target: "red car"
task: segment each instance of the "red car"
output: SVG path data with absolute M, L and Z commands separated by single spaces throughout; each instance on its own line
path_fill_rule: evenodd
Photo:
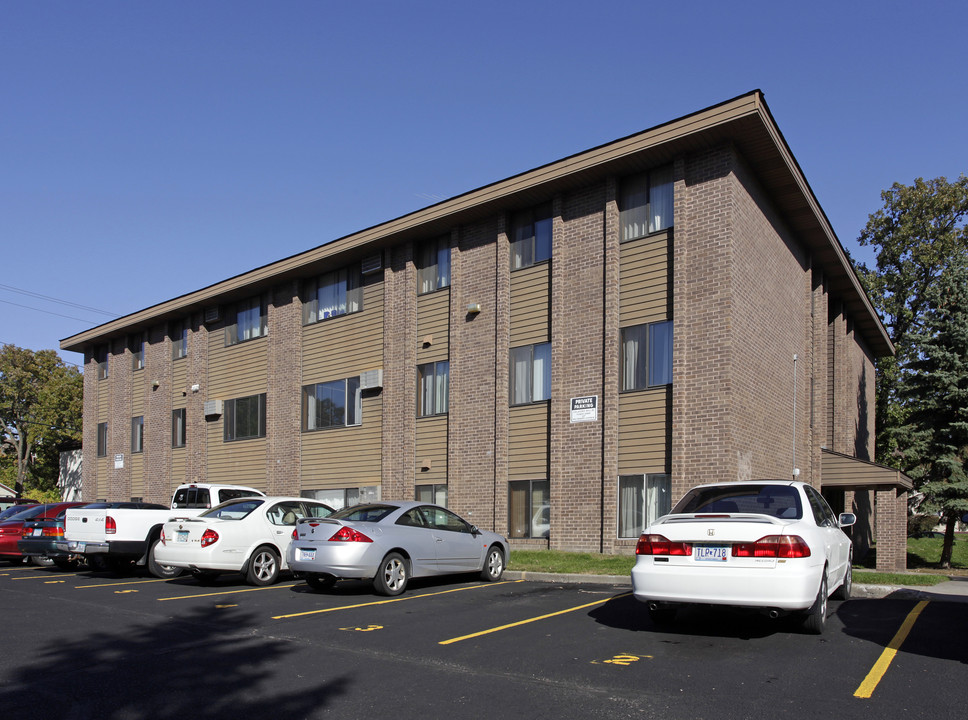
M 62 502 L 29 506 L 22 511 L 11 516 L 0 523 L 0 560 L 20 562 L 24 559 L 18 547 L 18 543 L 21 538 L 23 527 L 25 521 L 54 519 L 59 513 L 70 507 L 74 507 L 86 504 L 79 502 Z

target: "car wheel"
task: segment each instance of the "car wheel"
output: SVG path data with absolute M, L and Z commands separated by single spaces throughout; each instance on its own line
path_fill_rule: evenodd
M 54 559 L 53 564 L 59 569 L 63 571 L 67 571 L 74 570 L 78 567 L 79 562 L 75 559 Z
M 505 568 L 504 554 L 498 546 L 493 546 L 488 549 L 483 568 L 480 575 L 482 580 L 492 582 L 499 580 L 502 576 Z
M 147 557 L 147 566 L 150 573 L 157 578 L 165 579 L 169 579 L 177 577 L 183 574 L 185 569 L 169 565 L 162 565 L 155 560 L 155 549 L 161 541 L 157 538 L 152 544 Z
M 648 607 L 649 616 L 653 623 L 658 626 L 664 626 L 673 623 L 677 615 L 677 608 L 673 606 L 664 606 L 658 605 L 654 607 L 650 603 Z
M 31 564 L 42 567 L 50 567 L 54 565 L 54 561 L 46 556 L 30 556 L 28 560 Z
M 246 573 L 246 579 L 248 583 L 257 586 L 266 586 L 274 584 L 278 578 L 280 570 L 280 559 L 275 551 L 267 547 L 261 547 L 254 552 L 249 561 Z
M 373 581 L 374 587 L 377 593 L 388 596 L 395 596 L 404 592 L 408 579 L 408 571 L 405 559 L 399 553 L 390 553 L 383 560 L 380 565 L 376 576 Z
M 842 583 L 834 593 L 833 597 L 838 600 L 849 600 L 852 586 L 852 566 L 851 568 L 852 559 L 849 559 L 846 567 L 844 579 Z
M 827 592 L 826 569 L 824 567 L 819 591 L 814 603 L 804 616 L 802 622 L 802 627 L 807 633 L 819 635 L 823 633 L 826 617 L 828 595 Z
M 310 574 L 305 577 L 305 580 L 309 587 L 316 591 L 324 591 L 330 589 L 335 585 L 336 579 L 334 576 L 325 574 Z

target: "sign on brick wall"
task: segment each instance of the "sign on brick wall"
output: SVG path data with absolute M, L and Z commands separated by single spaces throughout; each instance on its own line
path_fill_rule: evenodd
M 581 397 L 571 398 L 571 413 L 570 422 L 572 423 L 598 421 L 598 395 Z

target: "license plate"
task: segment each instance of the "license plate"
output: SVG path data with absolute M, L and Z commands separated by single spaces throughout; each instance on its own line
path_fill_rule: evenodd
M 42 528 L 33 528 L 32 531 L 32 535 L 35 536 L 41 536 L 42 534 Z
M 315 557 L 316 549 L 307 549 L 297 548 L 297 559 L 301 561 L 314 561 Z
M 728 553 L 728 548 L 724 546 L 704 546 L 698 545 L 694 547 L 694 560 L 704 562 L 717 562 L 722 563 L 727 561 Z
M 187 543 L 188 541 L 189 531 L 179 530 L 176 533 L 176 542 Z

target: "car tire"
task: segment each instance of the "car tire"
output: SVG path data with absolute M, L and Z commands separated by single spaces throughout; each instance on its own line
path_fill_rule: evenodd
M 805 632 L 817 635 L 822 634 L 824 629 L 827 612 L 827 605 L 828 597 L 827 593 L 826 566 L 822 574 L 820 587 L 816 598 L 813 604 L 805 614 L 802 619 L 802 627 Z
M 305 580 L 309 587 L 315 591 L 325 591 L 330 589 L 336 584 L 336 579 L 334 576 L 325 574 L 310 574 L 305 576 Z
M 494 582 L 500 580 L 505 569 L 505 560 L 503 551 L 496 545 L 490 547 L 487 552 L 482 570 L 480 574 L 481 579 L 488 582 Z
M 388 554 L 381 562 L 373 582 L 374 588 L 378 594 L 388 596 L 396 596 L 404 592 L 408 581 L 408 569 L 406 561 L 399 553 L 392 552 Z
M 246 579 L 249 584 L 262 587 L 274 584 L 278 579 L 280 568 L 280 559 L 276 551 L 268 547 L 259 547 L 251 556 L 246 568 Z
M 677 608 L 673 606 L 662 606 L 654 607 L 649 606 L 648 609 L 649 616 L 654 625 L 659 626 L 664 626 L 672 624 L 675 620 L 678 612 Z
M 833 598 L 839 600 L 849 600 L 852 586 L 852 558 L 848 560 L 845 572 L 845 575 L 842 583 L 833 594 Z
M 160 539 L 156 539 L 151 545 L 147 558 L 147 566 L 149 571 L 154 577 L 164 579 L 171 579 L 179 576 L 183 574 L 184 570 L 183 568 L 167 565 L 162 565 L 155 560 L 155 549 L 160 542 Z

